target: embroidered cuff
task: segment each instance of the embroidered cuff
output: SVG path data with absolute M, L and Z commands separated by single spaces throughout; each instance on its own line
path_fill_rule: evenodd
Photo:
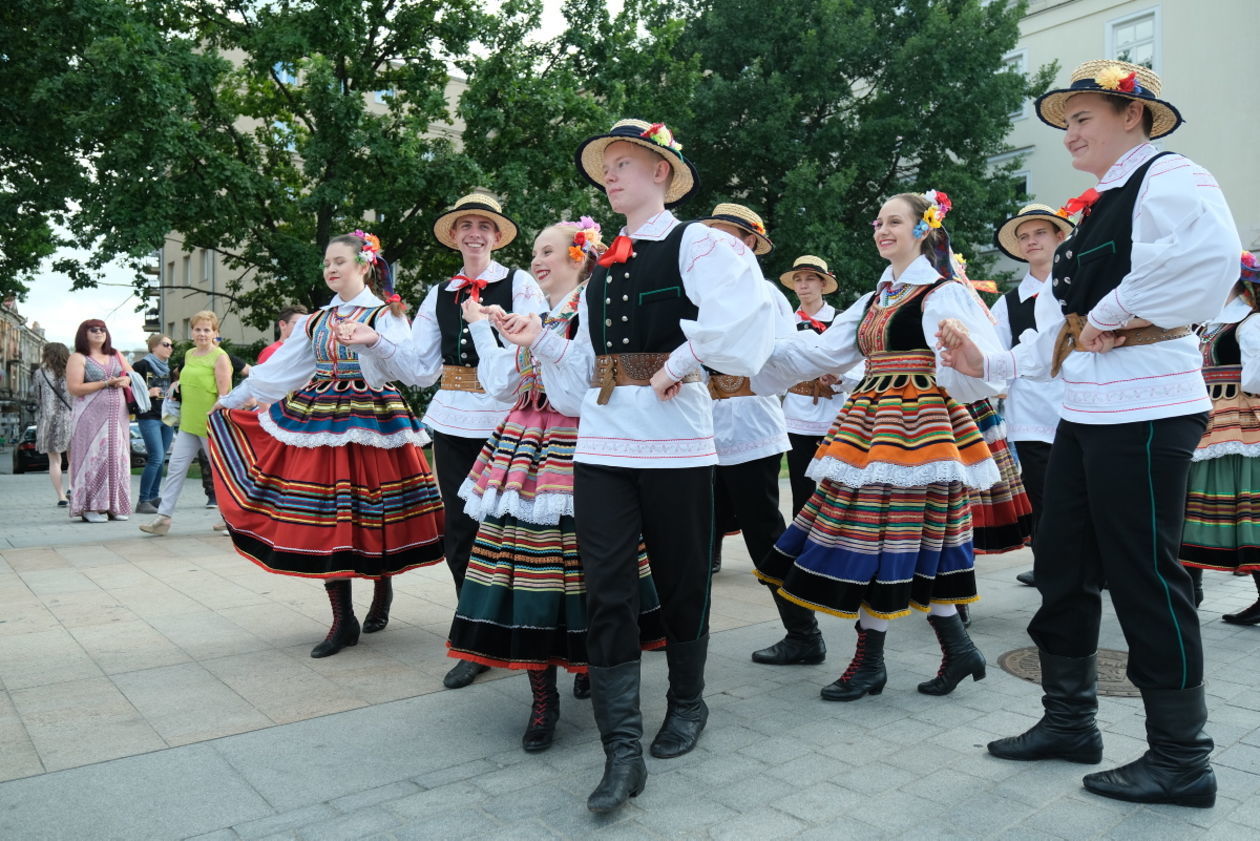
M 397 351 L 397 345 L 393 342 L 383 335 L 378 335 L 377 341 L 372 344 L 361 346 L 360 351 L 361 353 L 366 351 L 366 355 L 376 360 L 383 361 L 392 359 Z
M 530 346 L 530 351 L 535 357 L 554 364 L 558 364 L 567 352 L 570 342 L 553 331 L 544 329 Z
M 1117 288 L 1103 298 L 1088 314 L 1088 321 L 1096 328 L 1104 332 L 1122 329 L 1126 323 L 1134 317 L 1120 302 Z
M 985 355 L 984 369 L 982 379 L 989 382 L 1013 380 L 1017 375 L 1017 365 L 1015 355 L 1013 351 L 1004 351 Z
M 662 367 L 674 382 L 680 381 L 689 374 L 701 367 L 701 362 L 695 354 L 689 341 L 673 351 Z

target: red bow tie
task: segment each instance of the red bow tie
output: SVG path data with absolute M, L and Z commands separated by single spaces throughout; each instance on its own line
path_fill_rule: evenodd
M 799 320 L 807 323 L 818 332 L 821 333 L 828 329 L 826 325 L 809 315 L 804 309 L 800 309 L 795 313 Z
M 607 268 L 618 263 L 626 263 L 633 255 L 633 242 L 628 236 L 618 235 L 607 250 L 598 260 L 598 264 Z
M 1083 211 L 1083 216 L 1088 216 L 1092 205 L 1099 199 L 1101 194 L 1095 188 L 1090 188 L 1077 197 L 1068 200 L 1060 210 L 1060 215 L 1066 216 L 1070 216 Z
M 476 303 L 480 303 L 480 292 L 487 286 L 488 281 L 480 278 L 476 279 L 470 278 L 465 275 L 460 274 L 452 278 L 452 282 L 456 284 L 455 289 L 457 293 L 460 289 L 470 288 L 469 297 Z

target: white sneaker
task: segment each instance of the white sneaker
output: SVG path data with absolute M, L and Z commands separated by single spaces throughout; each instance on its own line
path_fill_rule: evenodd
M 115 514 L 112 513 L 109 515 L 109 519 L 119 521 L 126 521 L 129 519 L 129 515 L 121 514 Z
M 84 511 L 81 516 L 84 521 L 90 523 L 103 523 L 108 521 L 108 517 L 106 515 L 99 512 L 91 511 Z

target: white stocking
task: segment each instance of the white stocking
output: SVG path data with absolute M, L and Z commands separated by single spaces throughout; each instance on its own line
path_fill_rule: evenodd
M 950 616 L 954 615 L 958 612 L 955 604 L 944 604 L 932 603 L 930 609 L 931 615 L 940 616 Z
M 882 632 L 886 632 L 890 624 L 889 620 L 877 617 L 870 614 L 865 608 L 861 608 L 859 614 L 859 625 L 864 629 Z

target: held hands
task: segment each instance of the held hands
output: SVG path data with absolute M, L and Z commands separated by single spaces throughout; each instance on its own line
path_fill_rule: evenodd
M 528 313 L 506 314 L 500 309 L 494 320 L 495 326 L 503 337 L 515 345 L 529 347 L 536 341 L 542 330 L 541 318 L 536 313 Z
M 461 308 L 464 321 L 469 324 L 481 321 L 486 318 L 486 309 L 479 303 L 473 300 L 470 296 L 461 303 Z
M 129 385 L 131 381 L 129 376 L 124 375 L 108 379 L 109 386 L 113 388 L 120 388 Z
M 680 392 L 682 383 L 673 379 L 666 371 L 664 367 L 655 372 L 651 379 L 651 386 L 659 401 L 665 402 L 674 398 Z
M 363 346 L 375 344 L 379 338 L 379 334 L 371 327 L 361 322 L 347 321 L 337 326 L 337 341 L 344 345 L 355 346 Z
M 830 387 L 836 384 L 841 378 L 837 375 L 828 373 L 820 376 L 818 380 L 822 385 Z
M 1105 353 L 1124 344 L 1127 338 L 1112 331 L 1100 331 L 1090 323 L 1086 323 L 1077 340 L 1077 344 L 1080 349 L 1090 352 Z
M 940 362 L 946 366 L 952 368 L 969 377 L 978 378 L 982 377 L 984 372 L 984 355 L 970 337 L 966 327 L 956 319 L 944 319 L 939 323 L 936 337 L 938 342 L 937 347 L 940 352 Z

